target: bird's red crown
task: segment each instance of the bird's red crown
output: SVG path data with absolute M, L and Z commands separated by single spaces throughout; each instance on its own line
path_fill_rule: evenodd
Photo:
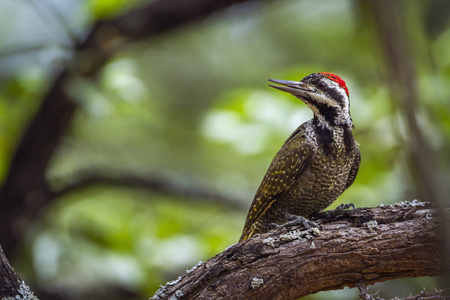
M 325 77 L 336 82 L 341 87 L 346 91 L 347 96 L 349 96 L 349 92 L 347 87 L 345 81 L 338 76 L 334 74 L 325 72 L 321 72 L 320 74 L 321 74 Z

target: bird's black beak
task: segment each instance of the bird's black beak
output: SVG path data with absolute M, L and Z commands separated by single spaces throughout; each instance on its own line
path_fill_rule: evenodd
M 287 92 L 295 96 L 299 96 L 300 97 L 306 93 L 304 92 L 312 92 L 312 90 L 308 89 L 304 83 L 300 81 L 279 80 L 275 79 L 269 79 L 269 81 L 280 85 L 282 86 L 273 85 L 269 85 L 269 86 L 285 92 Z

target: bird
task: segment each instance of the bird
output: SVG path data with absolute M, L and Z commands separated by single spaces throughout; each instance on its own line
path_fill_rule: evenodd
M 313 111 L 313 118 L 300 125 L 288 138 L 274 157 L 255 195 L 249 210 L 241 237 L 239 241 L 247 240 L 253 235 L 267 232 L 274 227 L 291 222 L 299 222 L 308 228 L 318 225 L 308 219 L 312 215 L 322 211 L 332 204 L 344 191 L 352 185 L 357 175 L 361 160 L 359 145 L 355 140 L 352 133 L 354 126 L 350 111 L 349 91 L 344 80 L 334 74 L 326 72 L 311 73 L 300 81 L 268 79 L 277 85 L 268 86 L 291 94 L 306 104 Z

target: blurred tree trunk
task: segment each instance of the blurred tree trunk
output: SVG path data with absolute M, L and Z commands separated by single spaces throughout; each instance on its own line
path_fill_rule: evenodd
M 407 1 L 393 0 L 370 0 L 359 2 L 365 9 L 366 14 L 371 17 L 385 61 L 387 73 L 386 82 L 390 90 L 391 96 L 395 106 L 403 118 L 407 132 L 407 137 L 404 147 L 413 180 L 417 191 L 417 197 L 423 201 L 429 201 L 438 209 L 438 213 L 444 217 L 445 211 L 449 206 L 449 196 L 446 192 L 435 160 L 436 154 L 431 146 L 431 142 L 425 135 L 418 121 L 418 117 L 424 109 L 420 99 L 420 92 L 417 81 L 416 59 L 418 55 L 412 36 L 411 28 L 407 16 Z M 446 247 L 446 253 L 450 253 L 450 225 L 442 227 L 445 232 L 442 241 Z
M 49 162 L 64 133 L 69 125 L 76 108 L 76 106 L 63 91 L 63 84 L 68 76 L 66 72 L 62 72 L 58 77 L 49 93 L 45 96 L 41 106 L 35 116 L 29 124 L 12 158 L 8 173 L 0 190 L 0 233 L 0 240 L 4 246 L 6 255 L 11 255 L 21 239 L 24 232 L 36 211 L 45 206 L 48 196 L 48 188 L 45 177 L 45 173 Z
M 84 42 L 74 46 L 74 62 L 69 63 L 70 67 L 63 70 L 58 74 L 48 93 L 44 96 L 40 107 L 28 125 L 23 134 L 12 157 L 9 170 L 0 191 L 0 240 L 7 256 L 11 256 L 21 241 L 24 233 L 32 222 L 34 217 L 54 198 L 55 193 L 49 190 L 49 185 L 46 179 L 46 173 L 49 163 L 68 128 L 77 108 L 77 104 L 67 92 L 66 87 L 71 76 L 80 76 L 92 79 L 113 54 L 121 47 L 132 41 L 152 37 L 173 29 L 204 18 L 235 3 L 245 2 L 246 0 L 219 1 L 199 0 L 186 1 L 182 0 L 167 0 L 154 2 L 113 19 L 96 23 Z
M 396 107 L 405 120 L 408 131 L 408 138 L 405 145 L 409 164 L 419 198 L 433 203 L 441 207 L 446 198 L 442 184 L 438 179 L 437 168 L 433 158 L 434 154 L 430 142 L 425 136 L 417 118 L 422 108 L 419 91 L 417 85 L 416 64 L 413 43 L 406 16 L 405 1 L 393 0 L 371 0 L 361 2 L 368 7 L 367 12 L 372 16 L 380 47 L 385 60 L 387 73 L 385 82 L 390 90 L 392 99 Z
M 46 206 L 57 197 L 59 191 L 54 191 L 50 189 L 46 176 L 47 169 L 77 110 L 77 103 L 66 90 L 69 79 L 73 76 L 81 76 L 90 80 L 94 80 L 95 76 L 112 55 L 121 47 L 132 41 L 156 36 L 165 32 L 202 19 L 235 3 L 245 2 L 246 0 L 219 1 L 199 0 L 188 1 L 180 0 L 167 0 L 154 2 L 113 19 L 96 23 L 86 39 L 80 44 L 74 45 L 74 59 L 55 76 L 54 82 L 47 93 L 43 96 L 41 105 L 25 129 L 12 157 L 8 171 L 0 190 L 0 241 L 7 256 L 13 258 L 27 230 Z M 173 187 L 160 182 L 159 186 L 152 186 L 159 191 Z M 9 281 L 2 280 L 0 288 L 4 291 L 5 285 Z M 204 197 L 206 193 L 200 192 Z M 72 187 L 62 190 L 66 191 Z

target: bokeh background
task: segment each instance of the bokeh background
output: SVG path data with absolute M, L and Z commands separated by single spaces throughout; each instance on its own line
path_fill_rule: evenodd
M 293 97 L 268 87 L 268 78 L 298 80 L 313 72 L 334 72 L 345 80 L 349 87 L 355 139 L 360 143 L 362 162 L 356 182 L 332 206 L 351 202 L 358 206 L 374 206 L 415 199 L 447 201 L 450 164 L 450 107 L 450 2 L 443 0 L 415 1 L 368 1 L 338 0 L 248 1 L 228 8 L 192 24 L 185 24 L 150 39 L 127 41 L 100 69 L 94 77 L 71 74 L 63 87 L 77 108 L 45 169 L 45 180 L 51 189 L 58 191 L 51 200 L 37 197 L 30 190 L 25 201 L 34 213 L 26 212 L 13 220 L 19 234 L 12 241 L 0 240 L 16 271 L 42 299 L 146 299 L 161 285 L 176 278 L 201 260 L 205 261 L 238 240 L 253 196 L 272 158 L 283 142 L 297 126 L 312 117 L 312 111 Z M 98 0 L 0 0 L 0 178 L 7 178 L 15 150 L 60 70 L 80 63 L 73 43 L 84 38 L 98 20 L 108 20 L 152 3 L 148 1 Z M 417 293 L 425 286 L 429 291 L 437 286 L 433 278 L 394 280 L 370 288 L 386 298 Z M 358 294 L 356 288 L 314 294 L 306 299 L 356 299 Z M 384 15 L 393 17 L 395 24 L 386 30 Z M 389 49 L 397 49 L 406 59 L 401 63 Z M 420 131 L 412 131 L 411 122 L 418 124 Z

